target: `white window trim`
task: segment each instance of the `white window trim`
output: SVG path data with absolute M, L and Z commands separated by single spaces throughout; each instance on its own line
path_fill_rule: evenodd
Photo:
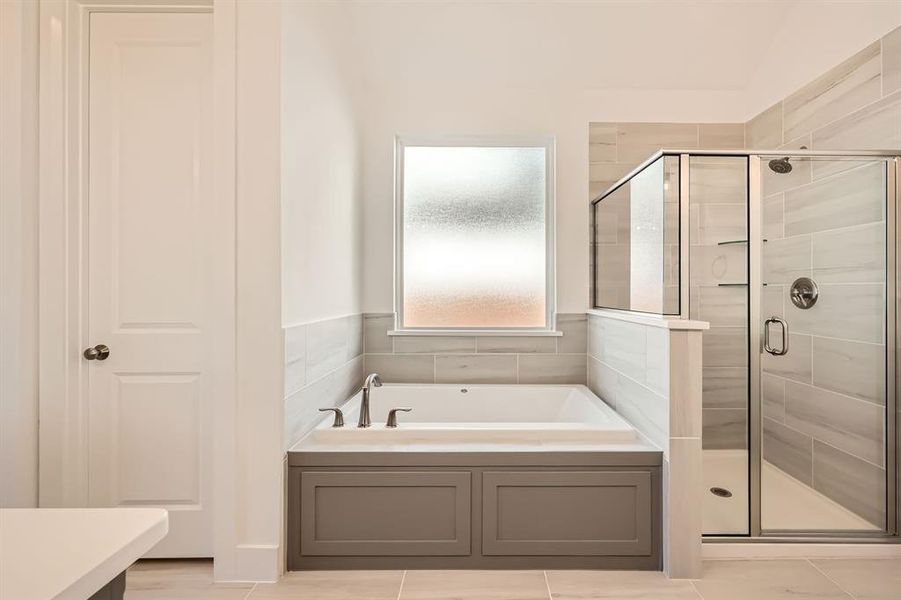
M 555 235 L 555 140 L 554 136 L 538 135 L 471 136 L 438 136 L 398 135 L 395 139 L 394 230 L 394 285 L 395 329 L 388 335 L 515 335 L 552 336 L 561 334 L 555 330 L 556 300 Z M 546 314 L 544 327 L 528 328 L 515 328 L 491 327 L 485 328 L 406 328 L 403 322 L 403 165 L 404 150 L 405 146 L 426 147 L 544 147 L 546 152 L 545 239 L 546 252 L 545 257 L 546 281 L 545 298 Z

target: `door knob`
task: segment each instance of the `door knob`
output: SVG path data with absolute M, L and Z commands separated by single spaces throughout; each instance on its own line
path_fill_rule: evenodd
M 107 359 L 110 355 L 110 351 L 109 347 L 103 344 L 99 344 L 95 346 L 84 350 L 83 355 L 85 359 L 102 361 Z

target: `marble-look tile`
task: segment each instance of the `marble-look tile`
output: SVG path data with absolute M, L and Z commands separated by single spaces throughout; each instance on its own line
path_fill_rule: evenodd
M 557 338 L 548 336 L 491 336 L 477 338 L 477 353 L 537 353 L 552 354 L 557 351 Z
M 874 404 L 804 384 L 787 381 L 785 389 L 785 424 L 816 439 L 875 464 L 882 465 L 884 461 L 883 426 L 885 417 L 883 408 Z
M 703 407 L 708 408 L 746 408 L 748 401 L 748 384 L 747 367 L 709 367 L 705 366 L 702 371 L 703 399 Z
M 519 377 L 518 382 L 522 384 L 586 384 L 587 370 L 587 355 L 583 354 L 522 354 L 518 356 L 519 364 L 518 369 Z
M 884 338 L 884 319 L 885 303 L 884 284 L 820 284 L 818 303 L 810 310 L 799 309 L 790 302 L 786 302 L 787 320 L 794 332 L 874 343 L 882 343 Z
M 618 181 L 628 174 L 640 161 L 634 163 L 598 162 L 589 164 L 589 181 L 594 182 L 610 182 L 610 184 Z M 608 185 L 601 191 L 606 191 Z
M 884 221 L 865 225 L 812 234 L 812 271 L 814 280 L 820 283 L 882 283 L 886 280 L 885 263 L 886 246 Z
M 616 146 L 617 138 L 617 125 L 613 123 L 593 122 L 589 124 L 589 162 L 615 162 L 617 159 L 617 150 Z
M 817 150 L 842 150 L 846 149 L 865 150 L 885 150 L 901 147 L 901 92 L 895 92 L 814 132 L 812 138 L 813 147 Z M 814 177 L 819 178 L 836 170 L 844 170 L 830 161 L 816 161 L 813 165 Z
M 810 561 L 827 576 L 850 594 L 857 600 L 897 600 L 901 586 L 901 558 L 886 558 L 884 559 L 818 559 Z M 901 56 L 901 42 L 896 52 Z
M 704 365 L 710 367 L 739 367 L 747 365 L 748 352 L 747 331 L 744 327 L 713 327 L 703 333 L 703 347 Z
M 702 579 L 693 582 L 696 588 L 705 600 L 797 600 L 803 598 L 822 600 L 831 598 L 847 600 L 847 595 L 807 561 L 802 559 L 794 560 L 773 560 L 744 561 L 730 560 L 704 560 Z
M 763 372 L 761 375 L 761 407 L 763 416 L 779 422 L 784 422 L 785 416 L 785 379 Z
M 812 131 L 880 98 L 881 92 L 881 59 L 880 42 L 875 42 L 786 98 L 783 103 L 785 138 L 791 139 Z
M 476 338 L 472 337 L 438 336 L 394 336 L 394 352 L 398 353 L 425 354 L 448 353 L 474 353 L 476 349 Z
M 637 165 L 661 148 L 698 148 L 698 126 L 694 124 L 674 123 L 619 123 L 618 128 L 617 142 L 618 162 Z
M 474 354 L 472 355 L 436 355 L 435 360 L 435 383 L 517 383 L 517 355 L 502 355 Z
M 665 397 L 669 397 L 670 388 L 671 362 L 672 350 L 670 346 L 671 338 L 671 332 L 665 328 L 645 327 L 646 343 L 646 356 L 645 360 L 646 368 L 643 382 L 655 392 Z
M 604 326 L 604 347 L 601 359 L 614 369 L 640 382 L 644 382 L 646 370 L 646 334 L 642 325 L 611 319 L 605 319 Z
M 783 144 L 783 132 L 782 103 L 780 102 L 769 108 L 750 120 L 746 125 L 746 147 L 752 149 L 764 149 L 777 148 Z
M 742 123 L 703 123 L 699 125 L 699 147 L 706 149 L 739 149 L 744 148 L 745 138 L 745 125 Z
M 357 314 L 347 317 L 347 345 L 346 360 L 350 360 L 363 353 L 363 314 Z
M 880 405 L 885 405 L 885 346 L 881 344 L 870 344 L 830 338 L 812 337 L 812 382 L 815 386 L 852 396 Z
M 881 163 L 867 163 L 867 165 L 785 192 L 785 236 L 792 236 L 881 221 L 884 215 L 885 191 L 883 180 L 883 167 Z
M 557 351 L 560 353 L 573 353 L 586 352 L 587 347 L 588 325 L 588 319 L 586 314 L 582 313 L 558 313 L 556 316 L 556 326 L 557 330 L 563 333 L 563 337 L 557 338 Z
M 691 156 L 690 161 L 690 199 L 692 204 L 747 204 L 747 158 L 741 157 Z
M 306 372 L 308 381 L 313 382 L 348 361 L 349 318 L 345 317 L 330 319 L 306 324 Z
M 595 315 L 589 315 L 588 322 L 588 354 L 600 360 L 605 360 L 604 349 L 604 336 L 603 332 L 606 319 Z
M 784 196 L 780 193 L 765 198 L 762 203 L 762 235 L 765 240 L 774 240 L 781 239 L 784 235 L 783 229 L 784 225 L 784 214 L 783 210 L 784 202 Z
M 885 487 L 886 475 L 884 470 L 872 464 L 814 439 L 813 462 L 813 488 L 877 526 L 885 526 Z
M 297 325 L 284 329 L 285 353 L 284 392 L 286 397 L 306 385 L 306 360 L 305 356 L 306 346 L 306 325 Z
M 747 204 L 702 204 L 693 206 L 696 210 L 691 211 L 690 219 L 696 218 L 697 222 L 692 224 L 692 232 L 695 232 L 691 240 L 692 245 L 714 245 L 721 242 L 747 240 Z
M 406 572 L 399 600 L 503 600 L 507 599 L 526 600 L 548 600 L 547 585 L 543 571 L 467 571 L 463 570 L 443 571 L 431 571 L 411 570 Z
M 893 30 L 882 38 L 882 75 L 883 79 L 882 84 L 882 90 L 884 96 L 894 92 L 901 90 L 901 26 Z
M 695 331 L 671 331 L 663 330 L 669 334 L 669 355 L 668 366 L 663 375 L 669 379 L 668 391 L 670 419 L 669 426 L 671 437 L 701 437 L 702 430 L 702 333 Z
M 393 350 L 392 340 L 386 333 L 394 327 L 394 314 L 388 314 L 368 313 L 364 314 L 363 325 L 364 349 L 365 353 L 391 353 Z
M 247 600 L 397 600 L 404 575 L 404 571 L 298 571 L 286 573 L 276 584 L 258 583 Z
M 614 599 L 619 600 L 626 598 L 672 600 L 701 600 L 690 581 L 686 580 L 670 579 L 662 572 L 640 571 L 566 570 L 568 571 L 548 571 L 547 575 L 551 598 L 558 600 Z
M 764 417 L 763 422 L 763 435 L 762 450 L 764 459 L 791 476 L 808 486 L 812 485 L 812 438 L 809 436 L 769 418 Z
M 305 361 L 301 359 L 286 364 L 284 368 L 284 396 L 286 397 L 306 386 L 306 374 Z
M 667 471 L 665 478 L 665 493 L 664 526 L 667 530 L 664 539 L 664 569 L 671 578 L 678 579 L 698 578 L 702 572 L 701 545 L 703 497 L 702 441 L 697 438 L 674 438 L 669 441 L 669 449 Z
M 703 432 L 702 436 L 704 449 L 741 449 L 747 447 L 747 409 L 704 409 L 702 414 L 703 424 Z
M 308 432 L 324 417 L 317 409 L 338 406 L 357 392 L 363 381 L 363 356 L 361 355 L 287 397 L 285 401 L 284 440 L 288 449 Z
M 365 354 L 365 373 L 378 373 L 383 381 L 387 383 L 434 383 L 435 356 L 431 355 L 399 355 L 377 354 Z
M 691 285 L 709 285 L 743 283 L 747 283 L 747 249 L 745 245 L 729 245 L 725 246 L 692 246 L 690 250 L 690 261 L 691 266 L 690 281 Z
M 807 383 L 811 382 L 811 336 L 789 333 L 789 351 L 786 355 L 777 356 L 765 352 L 761 352 L 761 367 L 765 372 L 796 381 Z M 774 326 L 773 343 L 778 344 L 778 326 Z
M 767 285 L 780 284 L 790 284 L 798 278 L 811 275 L 811 235 L 800 235 L 781 239 L 768 240 L 762 247 L 762 258 L 761 267 L 763 280 Z
M 618 374 L 607 365 L 590 356 L 588 359 L 588 386 L 592 392 L 612 407 L 616 408 L 616 390 L 618 383 Z
M 748 287 L 741 287 L 699 286 L 698 300 L 699 304 L 699 318 L 710 323 L 711 327 L 745 327 L 747 322 L 747 303 Z
M 628 377 L 619 375 L 615 392 L 616 402 L 616 410 L 634 426 L 662 449 L 667 450 L 669 439 L 669 401 Z

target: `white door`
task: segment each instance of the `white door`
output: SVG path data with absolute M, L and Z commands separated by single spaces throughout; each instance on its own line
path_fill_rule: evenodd
M 170 510 L 170 534 L 151 554 L 158 557 L 212 556 L 211 472 L 212 404 L 209 389 L 209 324 L 205 319 L 213 296 L 208 274 L 211 263 L 217 259 L 209 250 L 211 211 L 215 211 L 211 194 L 211 48 L 212 22 L 210 13 L 144 13 L 112 12 L 91 14 L 89 41 L 88 200 L 84 268 L 87 278 L 85 342 L 88 348 L 101 344 L 109 347 L 109 357 L 90 360 L 87 379 L 89 504 L 93 506 L 159 506 Z

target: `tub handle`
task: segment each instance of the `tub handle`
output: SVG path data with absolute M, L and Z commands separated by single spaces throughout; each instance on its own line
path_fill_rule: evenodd
M 411 412 L 413 408 L 394 408 L 389 411 L 387 420 L 386 425 L 387 428 L 396 428 L 398 424 L 396 414 L 398 411 L 405 412 Z
M 332 427 L 339 428 L 344 426 L 344 420 L 342 411 L 338 408 L 319 408 L 318 411 L 323 412 L 334 411 L 334 419 Z

